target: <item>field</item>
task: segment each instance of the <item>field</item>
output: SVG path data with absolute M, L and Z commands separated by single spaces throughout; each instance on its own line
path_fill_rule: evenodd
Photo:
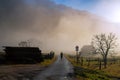
M 97 59 L 92 59 L 88 62 L 85 58 L 83 58 L 83 62 L 82 65 L 79 61 L 79 63 L 76 63 L 76 60 L 73 56 L 67 55 L 67 59 L 73 64 L 74 68 L 75 78 L 76 76 L 77 80 L 119 80 L 120 78 L 120 73 L 119 75 L 120 71 L 120 67 L 119 69 L 120 63 L 119 62 L 119 58 L 115 60 L 117 61 L 111 61 L 109 58 L 109 61 L 106 69 L 105 67 L 104 69 L 103 65 L 103 61 L 101 64 L 101 69 L 100 71 L 99 62 L 98 63 Z

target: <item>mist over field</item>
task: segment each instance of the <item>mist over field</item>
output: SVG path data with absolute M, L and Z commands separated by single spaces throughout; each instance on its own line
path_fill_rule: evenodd
M 21 41 L 22 41 L 30 40 L 32 46 L 39 46 L 41 50 L 45 51 L 45 52 L 53 50 L 58 51 L 73 52 L 76 45 L 78 45 L 81 47 L 84 45 L 90 44 L 93 35 L 101 33 L 108 33 L 112 32 L 115 33 L 119 41 L 120 36 L 119 33 L 120 35 L 119 29 L 120 31 L 120 25 L 118 24 L 112 23 L 108 21 L 104 18 L 100 16 L 96 15 L 86 11 L 82 11 L 78 10 L 62 5 L 55 4 L 55 3 L 49 0 L 34 0 L 34 2 L 28 2 L 28 0 L 0 0 L 0 46 L 15 46 Z

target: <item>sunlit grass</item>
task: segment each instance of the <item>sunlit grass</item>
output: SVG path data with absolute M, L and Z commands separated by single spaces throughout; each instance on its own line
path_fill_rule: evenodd
M 42 62 L 38 64 L 44 67 L 48 66 L 54 62 L 56 59 L 56 55 L 54 58 L 50 59 L 46 59 Z
M 119 75 L 120 71 L 120 67 L 119 69 L 120 65 L 119 63 L 114 64 L 113 62 L 111 65 L 111 62 L 109 62 L 107 68 L 105 69 L 102 65 L 102 70 L 99 70 L 99 65 L 98 61 L 91 61 L 89 66 L 88 67 L 88 62 L 84 60 L 83 65 L 82 67 L 80 63 L 76 63 L 76 61 L 74 57 L 71 57 L 68 55 L 65 57 L 73 64 L 74 68 L 75 75 L 77 79 L 78 80 L 107 80 L 120 79 L 120 73 Z
M 120 64 L 110 64 L 112 65 L 107 65 L 109 66 L 105 69 L 102 70 L 104 71 L 111 76 L 118 78 L 120 78 Z

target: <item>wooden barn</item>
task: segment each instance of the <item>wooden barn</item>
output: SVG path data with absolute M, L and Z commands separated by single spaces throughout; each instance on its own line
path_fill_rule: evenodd
M 43 60 L 41 52 L 41 49 L 40 51 L 38 47 L 7 47 L 9 46 L 5 47 L 4 51 L 6 52 L 6 56 L 7 60 L 15 63 L 33 63 L 42 62 Z

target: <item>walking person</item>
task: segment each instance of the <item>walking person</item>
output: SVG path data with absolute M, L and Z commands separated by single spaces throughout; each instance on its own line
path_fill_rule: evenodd
M 60 53 L 61 61 L 63 57 L 63 52 Z

